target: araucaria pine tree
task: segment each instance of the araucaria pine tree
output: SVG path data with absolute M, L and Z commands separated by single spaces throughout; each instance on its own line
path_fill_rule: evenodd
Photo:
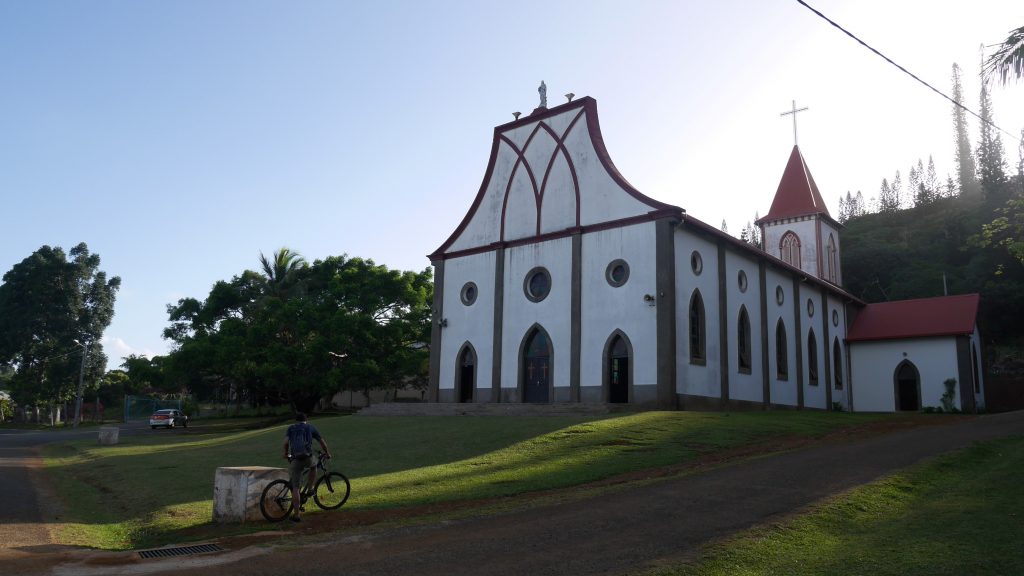
M 983 194 L 988 197 L 1001 191 L 1007 180 L 1002 142 L 999 133 L 992 120 L 993 114 L 991 98 L 986 83 L 984 75 L 981 75 L 980 110 L 981 121 L 979 142 L 977 148 L 978 173 Z M 982 45 L 982 55 L 984 51 L 984 45 Z
M 930 156 L 926 174 L 924 180 L 924 184 L 926 188 L 930 193 L 933 199 L 941 197 L 941 185 L 938 179 L 933 159 L 931 155 Z
M 896 198 L 889 184 L 887 179 L 883 179 L 878 198 L 878 212 L 889 213 L 896 212 L 899 206 Z
M 894 200 L 894 210 L 898 210 L 910 203 L 905 200 L 902 188 L 902 178 L 898 169 L 891 184 L 891 190 Z
M 971 194 L 979 192 L 974 160 L 968 136 L 968 128 L 963 99 L 959 65 L 954 63 L 952 69 L 952 78 L 953 82 L 952 97 L 954 101 L 953 111 L 956 151 L 955 155 L 958 168 L 958 181 L 960 194 Z

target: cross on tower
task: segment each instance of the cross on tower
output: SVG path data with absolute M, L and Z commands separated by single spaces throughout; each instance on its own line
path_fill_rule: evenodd
M 796 113 L 808 110 L 807 107 L 796 109 L 795 100 L 792 103 L 792 107 L 790 111 L 784 112 L 779 116 L 792 115 L 793 117 L 794 143 L 795 147 L 797 144 L 797 120 Z

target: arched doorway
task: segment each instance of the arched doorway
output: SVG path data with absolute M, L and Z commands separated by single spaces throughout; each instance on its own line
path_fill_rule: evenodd
M 548 403 L 550 398 L 551 368 L 551 359 L 552 353 L 550 340 L 547 333 L 540 326 L 535 326 L 528 334 L 524 343 L 522 358 L 523 402 L 528 403 Z
M 474 400 L 474 392 L 476 381 L 476 355 L 471 345 L 467 343 L 463 348 L 458 357 L 457 385 L 458 393 L 458 402 L 463 403 L 472 403 Z
M 626 336 L 621 331 L 617 331 L 610 337 L 605 349 L 605 379 L 607 394 L 607 403 L 628 403 L 630 399 L 631 369 L 631 346 Z
M 904 360 L 897 367 L 894 373 L 895 387 L 896 411 L 915 411 L 919 410 L 921 406 L 920 393 L 920 379 L 919 372 L 915 365 L 910 361 Z

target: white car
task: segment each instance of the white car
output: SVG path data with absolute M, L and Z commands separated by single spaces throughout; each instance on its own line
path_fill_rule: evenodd
M 187 428 L 188 422 L 188 416 L 178 409 L 161 409 L 152 414 L 149 422 L 152 429 L 156 429 L 159 425 L 168 428 L 174 428 L 177 424 Z

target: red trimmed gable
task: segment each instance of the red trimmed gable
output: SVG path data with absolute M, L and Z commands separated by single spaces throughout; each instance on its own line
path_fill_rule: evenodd
M 904 338 L 946 336 L 972 334 L 975 329 L 977 312 L 980 299 L 979 294 L 960 295 L 868 304 L 857 316 L 849 330 L 847 340 L 854 341 L 886 340 Z
M 778 220 L 786 218 L 816 214 L 823 214 L 831 218 L 825 204 L 798 147 L 794 146 L 768 214 L 758 220 L 759 223 Z

